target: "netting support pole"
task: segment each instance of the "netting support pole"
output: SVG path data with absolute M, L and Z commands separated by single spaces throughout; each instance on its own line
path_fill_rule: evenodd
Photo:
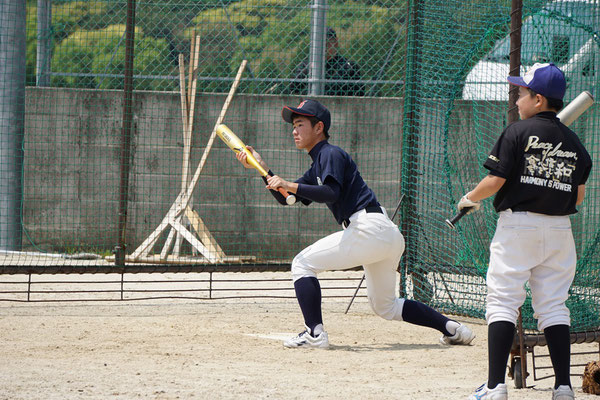
M 313 0 L 313 4 L 310 6 L 312 10 L 311 25 L 311 38 L 309 60 L 309 95 L 314 96 L 323 95 L 324 91 L 325 63 L 326 22 L 326 14 L 328 7 L 327 0 Z
M 120 288 L 120 300 L 124 300 L 124 273 L 121 273 Z
M 22 236 L 21 216 L 22 196 L 22 182 L 23 148 L 25 117 L 26 24 L 26 3 L 22 0 L 5 0 L 0 3 L 0 169 L 0 250 L 21 250 Z
M 126 32 L 124 82 L 123 118 L 122 133 L 122 144 L 120 158 L 120 174 L 118 224 L 118 229 L 117 233 L 118 243 L 114 250 L 115 254 L 115 265 L 125 265 L 125 243 L 128 199 L 129 176 L 130 164 L 130 155 L 131 131 L 133 117 L 132 112 L 133 70 L 135 13 L 135 0 L 128 0 L 127 7 Z
M 51 51 L 51 0 L 37 0 L 37 41 L 36 74 L 36 85 L 40 87 L 45 87 L 50 85 L 50 73 Z
M 521 56 L 521 38 L 522 16 L 522 0 L 512 0 L 511 13 L 510 43 L 509 66 L 509 76 L 520 76 Z M 519 118 L 518 109 L 516 104 L 519 94 L 518 86 L 513 85 L 509 85 L 508 123 L 516 122 Z
M 32 274 L 30 274 L 32 273 L 28 274 L 28 278 L 27 295 L 27 299 L 28 303 L 31 299 L 31 296 Z
M 522 0 L 512 0 L 511 9 L 510 44 L 509 63 L 509 76 L 519 76 L 521 63 L 521 38 L 522 16 Z M 521 308 L 519 308 L 519 316 L 517 326 L 517 333 L 519 340 L 519 359 L 521 370 L 521 388 L 526 388 L 527 363 L 526 360 L 526 350 L 523 344 L 523 326 Z M 518 109 L 516 105 L 519 95 L 518 87 L 514 85 L 509 85 L 508 122 L 511 123 L 519 120 Z
M 406 44 L 407 64 L 404 90 L 403 113 L 403 128 L 401 172 L 401 195 L 405 197 L 401 213 L 401 227 L 406 240 L 406 250 L 399 267 L 400 277 L 400 288 L 399 293 L 400 297 L 406 297 L 405 284 L 405 279 L 408 275 L 408 266 L 415 265 L 416 255 L 415 237 L 417 232 L 414 226 L 417 213 L 416 209 L 415 196 L 410 193 L 416 191 L 417 179 L 417 167 L 419 140 L 418 136 L 419 130 L 419 116 L 418 112 L 419 102 L 419 84 L 418 67 L 420 60 L 420 45 L 419 41 L 420 31 L 419 21 L 420 9 L 420 0 L 412 0 L 407 3 L 409 16 L 408 35 Z

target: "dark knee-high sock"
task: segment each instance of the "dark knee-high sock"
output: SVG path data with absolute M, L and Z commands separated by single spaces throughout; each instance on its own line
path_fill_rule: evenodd
M 567 385 L 571 386 L 570 377 L 570 329 L 568 325 L 554 325 L 544 329 L 544 333 L 546 340 L 555 375 L 555 388 L 561 385 Z
M 436 329 L 445 335 L 452 336 L 452 334 L 446 330 L 446 324 L 450 319 L 440 313 L 432 308 L 422 303 L 412 300 L 405 300 L 403 305 L 402 316 L 403 320 L 410 323 L 422 326 L 430 327 Z
M 321 298 L 321 290 L 319 282 L 316 277 L 304 277 L 295 281 L 294 285 L 297 299 L 303 315 L 306 326 L 311 330 L 313 334 L 315 326 L 322 323 Z
M 488 361 L 489 365 L 488 386 L 491 389 L 495 388 L 499 383 L 505 383 L 506 368 L 515 333 L 515 324 L 507 321 L 492 322 L 488 327 Z

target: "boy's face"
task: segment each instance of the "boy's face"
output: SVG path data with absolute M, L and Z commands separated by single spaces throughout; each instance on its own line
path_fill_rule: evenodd
M 298 116 L 293 119 L 293 136 L 295 144 L 298 149 L 302 149 L 309 151 L 320 141 L 324 138 L 323 131 L 323 124 L 320 120 L 313 128 L 310 121 L 307 117 Z
M 516 103 L 521 120 L 524 120 L 531 117 L 535 115 L 541 111 L 541 104 L 542 96 L 538 94 L 539 95 L 532 96 L 528 89 L 523 87 L 519 87 L 519 97 Z

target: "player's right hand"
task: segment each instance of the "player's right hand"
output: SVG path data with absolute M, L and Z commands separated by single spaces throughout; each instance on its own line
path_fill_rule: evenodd
M 468 198 L 468 194 L 465 194 L 460 200 L 457 205 L 457 209 L 460 211 L 464 208 L 469 208 L 469 211 L 466 213 L 469 214 L 480 209 L 482 203 L 478 202 L 474 202 L 469 199 Z
M 289 182 L 286 181 L 280 177 L 276 175 L 271 176 L 267 177 L 267 189 L 277 190 L 278 187 L 281 187 L 288 191 L 289 186 Z

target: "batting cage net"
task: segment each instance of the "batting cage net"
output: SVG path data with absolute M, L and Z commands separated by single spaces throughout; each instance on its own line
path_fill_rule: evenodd
M 506 0 L 445 1 L 413 0 L 326 1 L 266 0 L 164 0 L 160 1 L 92 0 L 11 0 L 3 2 L 0 18 L 0 199 L 0 260 L 4 273 L 58 271 L 71 265 L 80 271 L 105 272 L 126 265 L 147 265 L 163 272 L 238 266 L 287 266 L 300 250 L 340 227 L 323 204 L 281 206 L 272 198 L 257 170 L 243 168 L 216 134 L 217 125 L 224 122 L 243 142 L 256 148 L 274 173 L 294 181 L 310 166 L 310 158 L 294 146 L 290 126 L 280 119 L 283 105 L 295 106 L 307 96 L 318 99 L 332 111 L 331 142 L 345 149 L 358 164 L 362 176 L 391 216 L 400 204 L 395 220 L 407 239 L 407 249 L 400 267 L 402 295 L 422 300 L 444 311 L 483 317 L 488 249 L 497 216 L 488 200 L 479 212 L 464 217 L 452 231 L 444 221 L 455 213 L 455 203 L 487 173 L 481 165 L 507 121 L 511 2 Z M 567 103 L 586 90 L 593 93 L 600 81 L 599 1 L 531 1 L 523 1 L 520 57 L 525 68 L 539 61 L 552 61 L 565 70 L 568 80 Z M 579 260 L 569 304 L 577 330 L 599 327 L 599 254 L 598 169 L 594 168 L 587 185 L 586 200 L 572 220 Z M 599 112 L 596 104 L 571 124 L 595 159 L 599 152 Z M 526 328 L 535 328 L 531 307 L 527 301 L 524 310 Z
M 456 213 L 455 203 L 488 173 L 482 166 L 496 140 L 508 121 L 508 83 L 510 51 L 511 2 L 445 2 L 443 7 L 432 1 L 414 1 L 409 28 L 410 41 L 407 53 L 407 78 L 403 127 L 403 163 L 402 188 L 408 199 L 402 214 L 404 231 L 408 244 L 404 265 L 408 283 L 416 288 L 414 294 L 437 307 L 484 318 L 486 289 L 485 278 L 489 256 L 489 244 L 494 234 L 497 216 L 490 199 L 484 201 L 481 210 L 464 217 L 452 231 L 444 221 Z M 600 7 L 598 1 L 525 1 L 522 8 L 521 47 L 521 71 L 537 62 L 553 62 L 565 71 L 569 85 L 564 103 L 570 103 L 580 92 L 599 88 L 600 42 L 597 35 L 600 25 Z M 578 255 L 577 273 L 567 304 L 571 311 L 574 329 L 596 329 L 600 324 L 598 278 L 600 256 L 599 252 L 598 171 L 596 167 L 586 185 L 586 198 L 572 222 Z M 600 149 L 598 130 L 600 121 L 597 106 L 595 105 L 570 125 L 595 159 Z M 524 328 L 536 329 L 529 295 L 522 309 Z M 547 166 L 539 165 L 540 173 L 548 173 Z

